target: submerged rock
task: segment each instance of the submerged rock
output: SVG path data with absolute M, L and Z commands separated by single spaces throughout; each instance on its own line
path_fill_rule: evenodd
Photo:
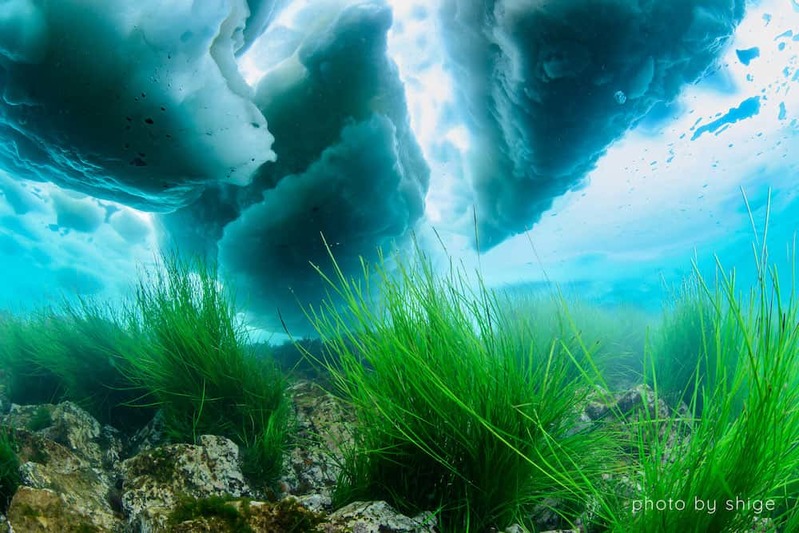
M 67 402 L 58 405 L 28 406 L 15 405 L 3 420 L 4 424 L 14 429 L 13 436 L 21 466 L 19 470 L 22 484 L 9 505 L 8 520 L 14 531 L 74 531 L 46 524 L 60 524 L 64 521 L 72 526 L 82 525 L 84 531 L 111 531 L 119 525 L 120 519 L 111 502 L 116 478 L 114 471 L 120 445 L 110 428 L 105 434 L 97 421 L 76 405 Z M 45 420 L 47 424 L 36 421 Z
M 236 498 L 251 494 L 251 489 L 245 481 L 238 462 L 239 448 L 231 441 L 223 437 L 206 435 L 200 437 L 197 445 L 173 444 L 146 451 L 122 463 L 123 486 L 121 504 L 127 519 L 129 531 L 160 531 L 166 528 L 169 514 L 183 497 L 206 498 L 213 496 L 230 496 Z
M 1 421 L 12 428 L 29 430 L 34 432 L 43 438 L 60 444 L 87 461 L 93 468 L 113 470 L 117 468 L 122 448 L 121 439 L 118 431 L 110 426 L 103 426 L 90 414 L 73 402 L 66 401 L 56 405 L 49 404 L 35 405 L 12 405 L 10 412 Z
M 297 496 L 308 508 L 319 511 L 331 509 L 332 493 L 339 475 L 342 458 L 340 450 L 350 442 L 351 436 L 350 426 L 351 418 L 336 398 L 314 383 L 307 381 L 298 381 L 291 388 L 297 426 L 296 443 L 288 451 L 284 460 L 286 471 L 279 481 L 283 494 Z
M 332 513 L 332 495 L 339 473 L 342 446 L 350 444 L 352 416 L 337 399 L 312 382 L 300 381 L 291 388 L 297 422 L 297 439 L 287 453 L 279 501 L 249 501 L 257 492 L 246 481 L 239 465 L 239 447 L 227 438 L 208 435 L 199 437 L 198 444 L 163 444 L 163 427 L 158 417 L 125 443 L 115 429 L 101 424 L 77 405 L 70 402 L 32 406 L 13 405 L 7 415 L 0 417 L 0 423 L 13 429 L 13 438 L 19 454 L 22 485 L 12 499 L 6 517 L 0 516 L 0 532 L 105 531 L 125 533 L 181 531 L 186 532 L 217 532 L 245 530 L 259 531 L 376 532 L 435 532 L 436 518 L 431 512 L 408 518 L 384 502 L 356 502 Z M 194 505 L 195 514 L 187 517 L 179 514 Z
M 278 502 L 261 502 L 244 500 L 231 500 L 214 497 L 202 500 L 183 500 L 170 517 L 169 532 L 207 532 L 211 533 L 228 532 L 284 532 L 307 533 L 320 531 L 317 526 L 324 521 L 324 515 L 310 511 L 293 498 L 289 497 Z
M 438 531 L 436 516 L 430 512 L 422 513 L 412 518 L 401 514 L 384 501 L 375 502 L 354 502 L 342 508 L 330 515 L 328 522 L 321 527 L 325 533 L 342 533 L 346 532 L 369 533 L 381 533 L 389 531 L 393 533 L 433 533 Z
M 64 495 L 50 489 L 38 489 L 23 485 L 15 494 L 8 509 L 8 519 L 14 531 L 29 533 L 47 533 L 51 532 L 78 533 L 90 531 L 110 531 L 114 530 L 115 523 L 98 520 L 96 516 L 86 516 L 65 501 Z
M 162 411 L 158 411 L 155 415 L 145 426 L 140 429 L 131 437 L 126 450 L 128 457 L 134 456 L 144 451 L 153 449 L 163 444 L 167 444 L 166 429 Z
M 8 399 L 5 382 L 5 370 L 0 369 L 0 415 L 6 414 L 11 407 L 11 403 L 9 399 Z M 4 533 L 2 529 L 3 525 L 2 521 L 0 521 L 0 533 Z

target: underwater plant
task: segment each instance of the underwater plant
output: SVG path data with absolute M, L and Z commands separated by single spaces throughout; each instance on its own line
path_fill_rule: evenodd
M 0 319 L 0 366 L 4 370 L 3 377 L 6 393 L 11 402 L 25 405 L 60 401 L 64 393 L 64 384 L 60 377 L 41 363 L 38 355 L 53 348 L 40 333 L 42 326 L 37 320 L 10 315 L 3 315 Z
M 127 360 L 125 355 L 133 350 L 140 341 L 131 333 L 122 317 L 111 308 L 81 299 L 75 304 L 65 302 L 59 312 L 49 311 L 39 319 L 48 326 L 42 327 L 40 333 L 49 343 L 52 349 L 35 354 L 35 360 L 61 378 L 64 390 L 63 398 L 73 401 L 85 409 L 102 423 L 110 424 L 125 431 L 135 431 L 151 419 L 156 411 L 138 401 L 146 394 L 146 389 L 131 382 L 124 370 Z
M 741 330 L 735 323 L 735 317 L 729 312 L 727 300 L 718 291 L 719 287 L 714 288 L 715 293 L 711 292 L 699 275 L 695 272 L 693 277 L 685 282 L 666 308 L 662 322 L 653 335 L 647 353 L 654 371 L 648 373 L 648 383 L 659 391 L 659 396 L 676 408 L 682 403 L 693 406 L 692 412 L 697 416 L 701 416 L 704 406 L 703 389 L 713 387 L 722 372 L 732 373 L 738 362 L 737 351 L 731 351 L 731 347 L 740 343 Z M 718 341 L 725 339 L 726 345 L 723 357 L 719 357 Z
M 4 316 L 0 321 L 0 360 L 3 364 L 9 397 L 13 402 L 30 404 L 74 400 L 100 421 L 125 430 L 137 430 L 152 417 L 156 409 L 162 409 L 168 434 L 176 441 L 191 442 L 204 433 L 227 436 L 244 447 L 244 468 L 249 475 L 265 480 L 274 479 L 280 472 L 282 455 L 289 430 L 291 413 L 286 395 L 286 379 L 271 359 L 254 355 L 249 348 L 243 326 L 237 322 L 232 302 L 219 283 L 216 270 L 199 261 L 185 262 L 173 256 L 163 260 L 162 269 L 143 274 L 137 285 L 136 298 L 117 311 L 79 298 L 76 304 L 65 300 L 60 309 L 43 309 L 26 317 Z
M 19 473 L 19 469 L 20 463 L 16 453 L 14 439 L 9 429 L 5 428 L 0 428 L 0 512 L 6 512 L 9 504 L 21 481 Z
M 67 400 L 75 402 L 104 424 L 111 424 L 122 430 L 136 430 L 153 417 L 154 410 L 137 404 L 137 400 L 146 392 L 131 383 L 119 368 L 125 361 L 123 355 L 136 341 L 120 318 L 115 316 L 111 309 L 81 299 L 76 304 L 65 300 L 59 309 L 48 308 L 40 310 L 24 318 L 15 317 L 5 325 L 6 335 L 0 351 L 9 368 L 10 398 L 17 403 L 28 404 L 57 402 Z
M 590 353 L 591 362 L 601 374 L 601 379 L 613 390 L 622 390 L 640 381 L 643 371 L 643 359 L 647 329 L 654 320 L 648 313 L 631 305 L 610 307 L 553 289 L 544 292 L 527 290 L 522 286 L 501 291 L 497 296 L 505 319 L 510 322 L 508 330 L 522 333 L 521 343 L 534 342 L 537 350 L 545 350 L 556 339 L 569 347 L 571 352 L 576 355 Z
M 687 363 L 696 367 L 686 390 L 693 389 L 687 397 L 691 419 L 679 420 L 680 414 L 653 413 L 641 420 L 638 427 L 640 491 L 631 502 L 615 530 L 664 532 L 681 531 L 725 531 L 776 530 L 787 521 L 796 522 L 795 507 L 799 491 L 799 410 L 799 304 L 793 272 L 788 294 L 781 288 L 779 271 L 768 263 L 765 246 L 756 257 L 758 282 L 745 294 L 738 289 L 734 274 L 727 274 L 717 262 L 718 280 L 711 286 L 696 272 L 696 281 L 684 296 L 688 311 L 670 324 L 669 338 L 678 339 L 683 332 L 695 345 L 699 358 Z M 661 391 L 663 366 L 656 361 L 652 364 L 655 399 L 672 397 L 673 390 Z M 671 435 L 677 424 L 688 424 L 688 433 L 675 442 Z
M 59 314 L 51 313 L 47 318 L 53 324 L 47 331 L 47 338 L 56 349 L 39 356 L 40 362 L 60 377 L 64 383 L 65 398 L 75 402 L 85 409 L 102 423 L 111 424 L 125 431 L 137 430 L 154 416 L 154 410 L 138 401 L 147 391 L 129 380 L 124 371 L 126 363 L 125 354 L 133 350 L 139 341 L 127 327 L 122 316 L 112 308 L 81 299 L 75 304 L 64 303 Z
M 244 513 L 231 504 L 231 499 L 219 496 L 213 496 L 201 499 L 184 497 L 180 499 L 169 517 L 169 521 L 173 526 L 186 521 L 202 518 L 210 519 L 214 518 L 226 525 L 228 530 L 234 533 L 254 533 L 252 529 L 247 522 L 248 506 L 243 504 Z
M 346 278 L 333 259 L 333 277 L 320 273 L 328 282 L 333 296 L 308 314 L 335 360 L 326 362 L 337 392 L 354 411 L 356 418 L 352 445 L 346 447 L 335 502 L 338 506 L 356 499 L 387 499 L 406 512 L 438 508 L 444 531 L 468 532 L 520 523 L 529 525 L 535 509 L 549 508 L 562 516 L 564 523 L 572 523 L 594 494 L 600 474 L 612 468 L 612 446 L 608 435 L 591 427 L 578 427 L 579 406 L 591 389 L 585 371 L 574 371 L 579 356 L 558 340 L 542 346 L 529 341 L 521 350 L 520 335 L 533 339 L 534 331 L 518 332 L 519 323 L 504 320 L 498 297 L 480 282 L 473 288 L 463 270 L 451 267 L 447 275 L 436 276 L 430 261 L 418 251 L 414 259 L 398 259 L 395 271 L 389 271 L 383 258 L 373 269 L 363 263 L 363 283 Z M 379 295 L 377 304 L 371 303 L 373 290 Z
M 244 453 L 248 470 L 266 481 L 275 478 L 280 472 L 283 448 L 290 428 L 290 411 L 286 394 L 287 381 L 272 361 L 256 357 L 248 347 L 244 326 L 237 320 L 232 300 L 221 285 L 215 268 L 199 260 L 187 261 L 171 256 L 163 260 L 162 267 L 142 277 L 137 287 L 135 304 L 129 309 L 129 324 L 139 342 L 125 353 L 124 371 L 129 380 L 147 391 L 149 404 L 161 409 L 169 436 L 175 441 L 194 442 L 202 434 L 212 434 L 225 436 L 246 447 Z

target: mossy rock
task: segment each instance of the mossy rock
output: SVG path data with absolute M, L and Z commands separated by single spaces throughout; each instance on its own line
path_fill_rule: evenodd
M 299 533 L 309 533 L 319 531 L 318 526 L 325 520 L 323 515 L 309 510 L 296 500 L 290 498 L 275 502 L 251 502 L 247 499 L 236 499 L 215 496 L 201 499 L 183 498 L 169 517 L 170 531 L 177 532 L 197 532 L 201 531 L 235 533 L 254 533 L 260 531 L 275 531 Z
M 168 484 L 172 482 L 176 476 L 175 467 L 175 453 L 172 447 L 162 447 L 145 451 L 126 462 L 128 466 L 127 477 L 132 479 L 141 476 L 147 476 L 159 483 Z
M 37 489 L 22 486 L 17 492 L 8 510 L 8 519 L 15 531 L 22 531 L 32 533 L 57 531 L 67 533 L 98 533 L 103 530 L 91 523 L 89 518 L 80 515 L 66 505 L 56 492 L 48 489 Z
M 30 431 L 35 432 L 49 427 L 53 425 L 53 420 L 51 410 L 53 406 L 39 405 L 30 417 L 27 423 L 27 429 Z
M 250 523 L 256 531 L 281 531 L 297 533 L 307 533 L 319 531 L 318 526 L 326 520 L 324 515 L 309 510 L 296 500 L 292 498 L 287 498 L 274 503 L 253 502 L 249 507 Z
M 244 503 L 237 506 L 232 503 L 236 500 L 219 496 L 212 496 L 207 498 L 182 498 L 170 515 L 169 522 L 173 527 L 172 531 L 199 531 L 195 528 L 202 524 L 206 526 L 213 526 L 216 531 L 226 531 L 238 533 L 254 533 L 248 522 L 248 512 L 249 506 L 247 500 L 242 500 Z M 187 522 L 191 522 L 192 529 L 185 529 Z M 201 526 L 200 531 L 204 530 Z

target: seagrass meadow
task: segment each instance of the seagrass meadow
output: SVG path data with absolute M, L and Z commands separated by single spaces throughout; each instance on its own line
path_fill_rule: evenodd
M 786 532 L 799 531 L 799 340 L 796 243 L 799 227 L 799 6 L 792 0 L 0 0 L 0 532 L 369 532 L 417 533 Z
M 338 469 L 329 504 L 332 510 L 357 501 L 385 501 L 409 517 L 430 511 L 439 531 L 541 530 L 547 526 L 598 531 L 790 531 L 796 513 L 799 422 L 795 408 L 799 370 L 799 327 L 793 281 L 785 287 L 765 248 L 754 248 L 759 276 L 755 285 L 743 286 L 720 264 L 713 282 L 696 273 L 676 289 L 659 317 L 628 307 L 609 310 L 556 291 L 534 294 L 487 288 L 481 277 L 452 262 L 439 273 L 418 246 L 413 255 L 364 262 L 361 277 L 346 277 L 330 251 L 330 269 L 316 268 L 331 290 L 322 305 L 305 310 L 319 337 L 315 343 L 296 339 L 275 348 L 282 358 L 253 345 L 213 265 L 166 256 L 155 271 L 143 271 L 133 297 L 117 308 L 83 299 L 23 315 L 4 314 L 0 347 L 5 397 L 14 404 L 41 405 L 74 402 L 100 421 L 131 436 L 157 414 L 164 426 L 164 443 L 197 443 L 201 434 L 227 436 L 241 448 L 241 471 L 249 482 L 279 500 L 286 452 L 298 439 L 290 386 L 311 377 L 347 409 L 345 438 L 327 451 Z M 13 426 L 4 426 L 0 449 L 0 485 L 5 509 L 21 483 Z M 29 431 L 51 425 L 46 409 L 28 422 Z

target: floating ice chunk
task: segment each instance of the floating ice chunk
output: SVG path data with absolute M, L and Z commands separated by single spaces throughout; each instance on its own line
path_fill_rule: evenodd
M 168 211 L 193 202 L 205 187 L 221 181 L 245 186 L 262 163 L 276 159 L 265 117 L 252 102 L 252 91 L 238 70 L 234 55 L 244 44 L 242 33 L 249 12 L 245 0 L 221 0 L 166 2 L 155 0 L 60 0 L 56 3 L 26 0 L 0 0 L 0 167 L 21 178 L 53 182 L 64 187 L 147 210 Z
M 632 99 L 639 98 L 645 95 L 651 84 L 654 76 L 655 68 L 654 60 L 652 56 L 648 56 L 631 80 L 626 95 L 627 97 Z
M 0 55 L 18 63 L 38 63 L 43 59 L 47 45 L 47 25 L 40 9 L 31 0 L 0 0 Z

